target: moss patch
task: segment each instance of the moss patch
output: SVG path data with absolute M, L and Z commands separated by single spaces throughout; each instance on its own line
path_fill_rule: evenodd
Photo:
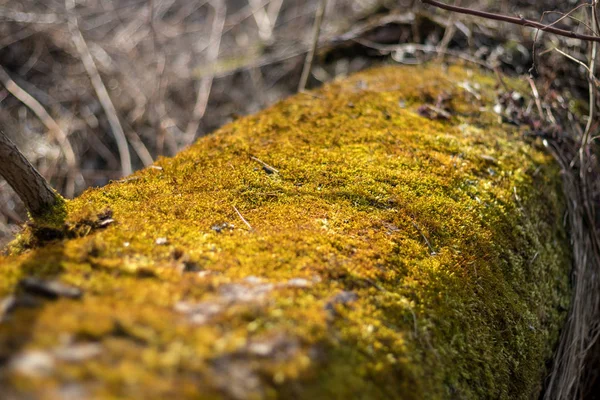
M 568 305 L 570 256 L 562 220 L 564 211 L 558 168 L 537 143 L 525 143 L 515 128 L 500 124 L 492 111 L 495 79 L 460 66 L 444 71 L 436 67 L 374 69 L 284 101 L 259 114 L 237 120 L 178 155 L 103 188 L 90 190 L 67 204 L 67 226 L 89 226 L 81 221 L 100 221 L 70 237 L 38 247 L 15 246 L 12 255 L 0 259 L 0 296 L 5 298 L 0 333 L 0 357 L 3 385 L 15 395 L 55 398 L 68 393 L 97 398 L 363 398 L 367 399 L 528 398 L 536 396 Z M 75 300 L 59 293 L 51 301 L 19 282 L 31 276 L 80 288 L 84 296 Z M 424 103 L 434 105 L 441 94 L 450 119 L 421 116 Z

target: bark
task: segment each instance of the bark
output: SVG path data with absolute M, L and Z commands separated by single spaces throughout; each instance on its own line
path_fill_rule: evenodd
M 25 157 L 11 140 L 0 130 L 0 174 L 15 191 L 24 203 L 32 217 L 41 216 L 47 211 L 56 203 L 58 196 L 48 183 L 29 161 Z

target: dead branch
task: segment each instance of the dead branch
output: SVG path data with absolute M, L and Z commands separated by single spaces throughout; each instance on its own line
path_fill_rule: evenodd
M 594 121 L 594 116 L 596 104 L 596 89 L 594 85 L 594 81 L 596 68 L 597 50 L 597 42 L 594 42 L 592 46 L 591 53 L 589 60 L 588 76 L 589 82 L 588 81 L 589 95 L 589 117 L 584 132 L 580 154 L 583 156 L 583 150 L 587 145 L 591 130 L 592 125 Z M 594 0 L 592 4 L 592 10 L 591 15 L 592 22 L 597 28 L 599 25 L 596 6 L 598 1 Z M 583 170 L 583 163 L 582 168 Z
M 534 28 L 561 36 L 593 42 L 600 42 L 600 37 L 592 35 L 581 34 L 571 31 L 558 28 L 522 17 L 515 17 L 462 7 L 450 5 L 434 0 L 421 0 L 421 2 L 427 4 L 446 10 L 463 14 L 471 15 L 518 25 Z
M 132 170 L 131 158 L 128 147 L 127 140 L 113 104 L 106 88 L 99 73 L 96 65 L 80 30 L 75 12 L 75 0 L 65 0 L 65 5 L 68 16 L 68 25 L 73 41 L 100 102 L 105 112 L 118 147 L 121 163 L 121 167 L 123 175 L 127 175 L 131 174 Z
M 186 129 L 186 143 L 191 144 L 195 137 L 200 121 L 203 117 L 206 111 L 208 100 L 214 79 L 214 73 L 202 78 L 199 86 L 191 120 L 190 120 Z M 213 5 L 214 11 L 213 25 L 209 41 L 209 46 L 207 52 L 208 62 L 213 63 L 217 61 L 220 49 L 222 35 L 226 17 L 226 6 L 223 0 L 218 0 L 216 5 Z
M 318 42 L 320 34 L 320 31 L 324 16 L 327 3 L 327 0 L 321 0 L 317 9 L 313 30 L 313 36 L 312 45 L 306 57 L 299 84 L 298 91 L 301 92 L 305 90 L 309 75 L 311 71 L 315 53 L 318 46 Z
M 0 7 L 0 19 L 7 20 L 13 22 L 25 23 L 48 24 L 53 24 L 60 23 L 64 22 L 62 16 L 55 14 L 40 14 L 23 12 L 15 10 L 10 9 L 5 7 Z
M 253 231 L 254 230 L 252 226 L 250 224 L 243 216 L 237 208 L 238 207 L 233 206 L 233 208 L 237 214 L 244 223 L 249 229 L 251 231 Z

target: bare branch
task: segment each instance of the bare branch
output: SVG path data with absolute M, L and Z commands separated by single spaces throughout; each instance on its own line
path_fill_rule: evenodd
M 7 20 L 13 22 L 25 23 L 48 24 L 53 24 L 60 23 L 64 22 L 63 18 L 59 15 L 55 14 L 40 14 L 24 12 L 4 7 L 0 7 L 0 20 Z
M 100 102 L 106 114 L 118 147 L 123 175 L 127 175 L 131 174 L 132 170 L 131 158 L 128 147 L 127 140 L 117 115 L 116 110 L 112 102 L 87 45 L 79 28 L 76 14 L 75 13 L 75 0 L 65 0 L 65 4 L 68 16 L 68 26 L 74 43 L 84 66 Z
M 421 2 L 427 4 L 443 9 L 454 12 L 481 17 L 485 18 L 538 29 L 561 36 L 583 40 L 593 42 L 600 42 L 600 37 L 592 35 L 579 34 L 575 32 L 558 28 L 522 17 L 515 17 L 462 7 L 450 5 L 434 0 L 421 0 Z
M 205 113 L 214 79 L 214 73 L 209 74 L 211 75 L 202 78 L 198 90 L 195 105 L 192 113 L 192 117 L 189 122 L 186 129 L 186 141 L 189 145 L 194 141 L 200 121 L 203 117 Z M 223 0 L 218 0 L 216 5 L 213 5 L 214 9 L 214 13 L 213 24 L 209 41 L 209 46 L 207 50 L 208 63 L 213 63 L 217 61 L 220 49 L 222 36 L 225 23 L 227 9 Z
M 596 68 L 597 50 L 597 42 L 594 42 L 592 46 L 591 53 L 589 60 L 588 76 L 589 80 L 588 84 L 589 90 L 589 117 L 584 132 L 580 154 L 583 155 L 583 150 L 587 145 L 595 115 L 596 99 L 596 89 L 594 85 L 595 72 Z M 591 18 L 593 23 L 597 28 L 599 25 L 597 11 L 597 5 L 596 0 L 593 0 L 592 7 Z

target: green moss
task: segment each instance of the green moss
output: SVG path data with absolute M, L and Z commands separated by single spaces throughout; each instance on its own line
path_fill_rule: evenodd
M 36 224 L 54 228 L 60 228 L 64 223 L 67 217 L 66 200 L 61 196 L 57 193 L 56 201 L 50 208 L 41 214 L 31 218 Z
M 436 67 L 387 67 L 368 71 L 279 103 L 264 112 L 231 123 L 178 155 L 103 188 L 90 190 L 67 204 L 67 227 L 91 226 L 65 238 L 0 260 L 0 296 L 26 296 L 19 280 L 29 275 L 80 287 L 85 295 L 77 300 L 63 298 L 33 307 L 18 307 L 0 322 L 0 360 L 6 360 L 2 375 L 6 387 L 16 394 L 53 398 L 71 389 L 96 398 L 385 398 L 488 398 L 511 399 L 536 397 L 568 305 L 570 256 L 562 220 L 564 211 L 558 167 L 537 143 L 525 143 L 515 128 L 500 124 L 492 112 L 495 78 L 458 66 L 444 72 Z M 451 120 L 435 121 L 418 115 L 418 108 L 443 93 L 450 96 Z M 48 355 L 55 366 L 41 372 L 18 363 L 36 350 Z M 84 359 L 67 361 L 59 350 L 83 345 L 97 345 L 102 351 Z M 88 224 L 109 208 L 113 223 Z
M 10 252 L 14 254 L 18 254 L 25 250 L 34 246 L 41 245 L 46 242 L 61 237 L 65 236 L 65 222 L 68 216 L 66 200 L 57 193 L 55 203 L 50 207 L 39 215 L 33 215 L 29 214 L 29 224 L 27 229 L 17 235 L 17 239 L 10 243 L 9 248 Z

